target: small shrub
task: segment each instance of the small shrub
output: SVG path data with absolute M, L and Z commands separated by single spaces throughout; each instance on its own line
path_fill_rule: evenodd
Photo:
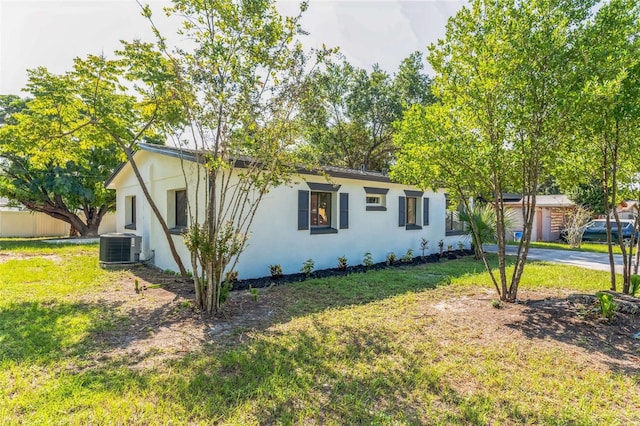
M 387 265 L 393 265 L 397 258 L 395 253 L 393 252 L 391 252 L 387 255 L 386 260 Z
M 500 309 L 503 308 L 503 303 L 502 301 L 497 299 L 493 299 L 492 301 L 491 299 L 491 306 L 496 309 Z
M 337 258 L 338 262 L 338 269 L 343 271 L 346 270 L 347 266 L 347 259 L 345 256 L 341 256 Z
M 459 251 L 463 251 L 465 247 L 463 242 L 459 241 L 458 244 L 458 249 Z
M 220 287 L 220 304 L 224 304 L 228 298 L 229 293 L 233 287 L 233 283 L 225 281 Z
M 448 245 L 447 247 L 447 251 L 449 252 L 453 251 L 453 245 Z
M 613 296 L 607 293 L 599 292 L 595 294 L 598 299 L 600 306 L 600 312 L 605 319 L 611 320 L 615 314 L 615 310 L 617 306 L 613 300 Z
M 276 264 L 274 265 L 270 265 L 269 267 L 271 275 L 272 278 L 277 279 L 281 277 L 283 273 L 282 268 L 280 264 Z
M 238 272 L 236 271 L 227 271 L 225 275 L 225 282 L 232 283 L 234 283 L 238 281 Z
M 303 267 L 302 265 L 301 272 L 303 273 L 308 277 L 310 276 L 313 271 L 315 266 L 315 262 L 310 258 L 303 262 Z
M 139 294 L 141 289 L 140 288 L 139 282 L 137 278 L 136 280 L 135 278 L 134 285 L 135 292 Z
M 254 302 L 257 302 L 258 298 L 258 290 L 257 288 L 253 288 L 250 284 L 249 289 L 249 291 L 252 296 Z
M 442 256 L 444 247 L 444 242 L 445 241 L 441 240 L 438 242 L 439 252 L 440 256 Z
M 420 244 L 420 248 L 422 253 L 422 257 L 424 260 L 425 256 L 425 253 L 428 248 L 428 240 L 423 237 L 422 236 Z
M 631 276 L 631 284 L 630 291 L 632 296 L 636 296 L 638 291 L 639 289 L 640 291 L 640 275 L 634 275 L 636 274 L 632 275 Z
M 373 261 L 372 254 L 369 252 L 368 252 L 364 254 L 363 261 L 363 265 L 368 268 L 372 267 L 374 263 Z
M 580 248 L 585 227 L 593 215 L 592 211 L 582 205 L 578 204 L 573 210 L 566 215 L 565 229 L 561 232 L 561 239 L 567 242 L 570 248 Z
M 408 249 L 407 251 L 401 259 L 401 262 L 406 263 L 411 263 L 413 260 L 413 251 L 412 249 Z

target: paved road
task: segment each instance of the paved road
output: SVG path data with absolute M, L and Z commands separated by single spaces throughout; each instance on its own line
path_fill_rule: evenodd
M 568 264 L 587 268 L 606 271 L 610 270 L 608 254 L 604 253 L 583 252 L 577 251 L 549 249 L 530 248 L 527 257 L 528 260 L 540 260 L 558 263 Z M 617 273 L 622 273 L 622 267 L 623 261 L 621 255 L 614 255 Z M 497 245 L 484 245 L 485 252 L 497 253 Z M 507 254 L 516 254 L 517 250 L 517 246 L 507 246 Z

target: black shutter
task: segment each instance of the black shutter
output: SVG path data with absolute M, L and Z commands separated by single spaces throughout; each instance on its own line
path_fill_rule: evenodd
M 348 229 L 349 225 L 348 216 L 348 209 L 349 193 L 340 193 L 340 204 L 339 208 L 340 216 L 340 226 L 339 224 L 340 229 Z
M 423 226 L 428 226 L 429 224 L 429 198 L 423 198 Z
M 309 191 L 299 190 L 298 193 L 298 230 L 305 230 L 309 229 Z
M 406 220 L 406 204 L 405 197 L 401 196 L 399 198 L 399 215 L 398 220 L 399 218 L 398 226 L 405 226 Z

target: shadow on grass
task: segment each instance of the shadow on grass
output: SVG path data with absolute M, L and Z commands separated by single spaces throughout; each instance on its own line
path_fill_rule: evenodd
M 53 395 L 42 395 L 41 398 L 82 398 L 95 404 L 102 403 L 90 397 L 95 393 L 114 401 L 101 401 L 108 404 L 127 404 L 132 419 L 123 414 L 117 418 L 119 422 L 158 423 L 227 422 L 231 423 L 284 424 L 310 423 L 327 424 L 462 424 L 483 425 L 497 422 L 516 423 L 570 423 L 581 420 L 579 413 L 564 413 L 552 418 L 536 413 L 535 409 L 501 397 L 480 392 L 466 395 L 455 391 L 446 381 L 446 371 L 439 368 L 432 355 L 419 352 L 410 352 L 394 346 L 396 336 L 357 328 L 334 329 L 317 323 L 307 329 L 282 336 L 264 336 L 230 350 L 209 348 L 170 363 L 171 375 L 120 368 L 114 363 L 60 378 Z M 145 407 L 139 395 L 159 403 L 154 407 Z M 88 403 L 74 413 L 78 417 L 80 411 L 93 409 Z M 44 401 L 34 401 L 35 406 L 44 405 Z
M 345 307 L 369 304 L 412 292 L 419 292 L 449 285 L 457 277 L 484 272 L 483 264 L 470 257 L 461 259 L 444 261 L 416 266 L 407 266 L 352 274 L 344 276 L 309 280 L 298 283 L 291 283 L 260 289 L 255 300 L 249 291 L 231 292 L 231 296 L 223 307 L 222 312 L 213 319 L 211 333 L 214 340 L 224 340 L 227 335 L 242 333 L 248 329 L 264 330 L 278 323 L 284 323 L 294 318 L 325 311 L 329 309 L 339 309 Z
M 611 362 L 605 361 L 613 371 L 620 371 L 630 374 L 640 374 L 640 369 L 638 362 L 638 341 L 631 336 L 640 330 L 640 319 L 637 315 L 617 314 L 617 320 L 610 324 L 599 321 L 593 313 L 588 318 L 582 319 L 587 310 L 582 308 L 565 298 L 555 298 L 531 302 L 523 311 L 524 319 L 506 325 L 520 331 L 530 339 L 550 339 L 583 348 L 593 353 L 599 353 L 612 360 Z
M 115 327 L 113 312 L 114 307 L 81 303 L 55 302 L 22 302 L 8 304 L 0 309 L 0 360 L 24 361 L 45 363 L 84 354 L 91 350 L 94 345 L 92 335 Z

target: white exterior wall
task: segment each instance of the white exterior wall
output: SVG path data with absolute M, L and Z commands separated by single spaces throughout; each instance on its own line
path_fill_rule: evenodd
M 429 241 L 428 253 L 438 252 L 438 240 L 444 240 L 445 248 L 450 244 L 456 248 L 459 240 L 469 244 L 463 236 L 445 236 L 445 193 L 424 192 L 423 197 L 429 197 L 429 225 L 419 230 L 409 230 L 398 225 L 399 197 L 405 195 L 404 190 L 416 190 L 410 186 L 367 180 L 332 178 L 332 184 L 342 185 L 334 196 L 333 215 L 335 222 L 331 225 L 339 232 L 328 234 L 311 234 L 310 230 L 298 230 L 298 190 L 311 191 L 306 182 L 327 183 L 323 177 L 310 175 L 296 177 L 291 185 L 274 188 L 263 198 L 255 217 L 247 247 L 240 257 L 237 270 L 241 279 L 269 276 L 269 265 L 280 264 L 285 274 L 300 272 L 304 260 L 314 259 L 316 270 L 337 267 L 337 256 L 346 256 L 349 265 L 361 264 L 365 253 L 370 252 L 375 262 L 384 261 L 388 253 L 393 251 L 400 259 L 410 247 L 416 256 L 421 255 L 420 244 L 422 236 Z M 117 190 L 117 232 L 135 233 L 142 236 L 142 259 L 154 258 L 154 264 L 163 269 L 177 269 L 160 226 L 149 206 L 129 166 L 124 167 L 109 186 Z M 168 215 L 168 194 L 170 190 L 184 189 L 186 185 L 179 159 L 164 155 L 140 151 L 135 158 L 152 197 L 166 220 Z M 386 198 L 387 211 L 367 211 L 365 207 L 365 187 L 389 188 Z M 338 202 L 340 193 L 349 193 L 349 229 L 339 229 L 339 209 Z M 126 229 L 126 216 L 125 201 L 132 195 L 136 196 L 136 230 Z M 185 265 L 190 270 L 189 254 L 180 235 L 171 235 Z M 190 183 L 195 182 L 195 164 L 185 161 Z M 422 224 L 422 202 L 418 202 L 417 223 Z M 189 201 L 193 206 L 195 197 L 192 183 L 188 190 Z M 200 190 L 200 200 L 204 199 L 204 178 Z

